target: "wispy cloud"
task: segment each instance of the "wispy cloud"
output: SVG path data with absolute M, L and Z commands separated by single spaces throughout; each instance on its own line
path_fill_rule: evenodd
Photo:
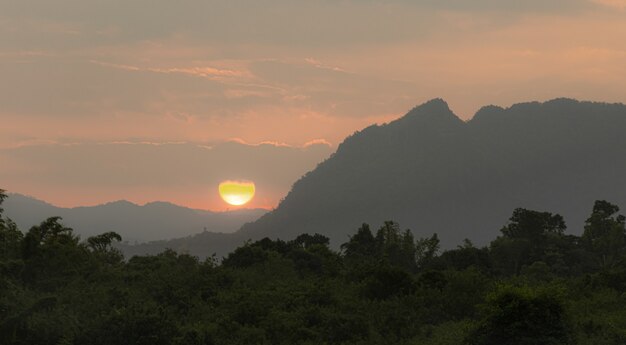
M 159 73 L 178 73 L 196 76 L 203 77 L 225 76 L 230 77 L 240 77 L 245 75 L 245 73 L 241 71 L 223 69 L 219 69 L 211 67 L 198 67 L 178 68 L 146 68 L 146 70 Z
M 277 141 L 273 140 L 268 140 L 262 141 L 255 143 L 251 143 L 244 140 L 240 138 L 231 138 L 227 141 L 251 147 L 254 147 L 266 145 L 277 147 L 298 148 L 306 148 L 315 145 L 323 145 L 331 147 L 331 143 L 324 139 L 316 139 L 305 142 L 303 145 L 291 145 L 284 142 Z
M 186 145 L 190 143 L 183 141 L 168 141 L 164 142 L 146 141 L 113 141 L 111 142 L 97 142 L 93 144 L 98 145 L 142 145 L 153 146 L 174 145 Z M 73 145 L 85 145 L 90 143 L 77 143 Z
M 136 66 L 121 64 L 112 63 L 95 60 L 90 60 L 91 63 L 96 64 L 101 66 L 114 68 L 129 71 L 138 71 L 142 70 L 142 69 Z
M 307 147 L 315 145 L 321 145 L 332 146 L 332 144 L 328 141 L 324 139 L 314 139 L 307 142 L 303 145 L 303 147 Z
M 342 68 L 334 66 L 329 66 L 316 59 L 309 57 L 310 58 L 305 58 L 305 62 L 318 68 L 327 69 L 340 72 L 345 72 L 347 71 Z
M 172 67 L 168 68 L 158 67 L 141 67 L 132 65 L 111 63 L 95 60 L 90 60 L 91 63 L 97 64 L 102 66 L 131 71 L 144 71 L 167 74 L 176 73 L 193 76 L 206 78 L 221 77 L 238 77 L 249 76 L 249 73 L 242 71 L 226 69 L 222 69 L 211 67 Z

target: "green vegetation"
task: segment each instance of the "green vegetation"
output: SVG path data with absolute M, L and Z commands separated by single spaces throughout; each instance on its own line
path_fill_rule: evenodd
M 396 222 L 386 222 L 375 232 L 365 223 L 336 251 L 330 248 L 328 238 L 318 234 L 303 234 L 290 241 L 267 239 L 245 243 L 220 261 L 213 257 L 204 261 L 168 250 L 155 256 L 135 256 L 126 261 L 113 244 L 122 238 L 113 231 L 81 241 L 58 217 L 49 218 L 23 234 L 0 210 L 0 344 L 403 344 L 532 345 L 551 344 L 626 344 L 626 223 L 617 206 L 605 201 L 596 201 L 581 237 L 565 234 L 565 222 L 560 215 L 517 208 L 498 238 L 480 249 L 467 240 L 455 249 L 441 251 L 437 235 L 416 240 L 410 231 L 401 229 Z M 0 204 L 7 196 L 0 189 Z

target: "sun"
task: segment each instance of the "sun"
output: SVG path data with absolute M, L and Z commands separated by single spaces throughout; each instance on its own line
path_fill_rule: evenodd
M 231 205 L 238 206 L 244 205 L 250 201 L 254 197 L 255 193 L 255 183 L 248 181 L 236 181 L 228 180 L 220 183 L 218 188 L 221 198 L 227 203 Z

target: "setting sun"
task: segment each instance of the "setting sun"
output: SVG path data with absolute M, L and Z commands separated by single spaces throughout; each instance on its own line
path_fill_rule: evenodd
M 224 181 L 219 184 L 219 193 L 222 199 L 227 203 L 231 205 L 238 206 L 243 205 L 247 203 L 254 197 L 255 191 L 255 185 L 253 182 L 243 181 Z

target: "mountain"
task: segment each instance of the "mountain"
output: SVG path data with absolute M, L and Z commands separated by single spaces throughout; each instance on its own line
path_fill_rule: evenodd
M 187 208 L 164 202 L 153 202 L 140 206 L 127 201 L 117 201 L 90 207 L 61 208 L 33 198 L 18 194 L 10 194 L 3 205 L 6 215 L 17 223 L 20 229 L 26 230 L 51 216 L 62 216 L 64 224 L 72 228 L 84 238 L 108 231 L 117 231 L 125 241 L 140 242 L 169 239 L 200 233 L 207 230 L 212 232 L 223 233 L 234 232 L 245 223 L 253 221 L 261 216 L 267 210 L 259 209 L 246 209 L 224 212 L 214 212 Z
M 395 220 L 404 228 L 410 228 L 417 237 L 438 233 L 444 247 L 456 246 L 466 237 L 482 245 L 494 237 L 517 207 L 548 211 L 564 215 L 571 233 L 581 233 L 584 221 L 590 213 L 594 200 L 605 199 L 626 208 L 626 105 L 595 103 L 565 99 L 517 104 L 509 108 L 485 106 L 468 123 L 460 120 L 442 99 L 435 99 L 413 109 L 403 117 L 388 124 L 371 126 L 347 138 L 332 156 L 299 180 L 277 208 L 254 222 L 244 225 L 237 235 L 245 238 L 278 237 L 288 239 L 305 232 L 328 235 L 334 245 L 342 244 L 364 221 L 376 227 L 386 220 Z

